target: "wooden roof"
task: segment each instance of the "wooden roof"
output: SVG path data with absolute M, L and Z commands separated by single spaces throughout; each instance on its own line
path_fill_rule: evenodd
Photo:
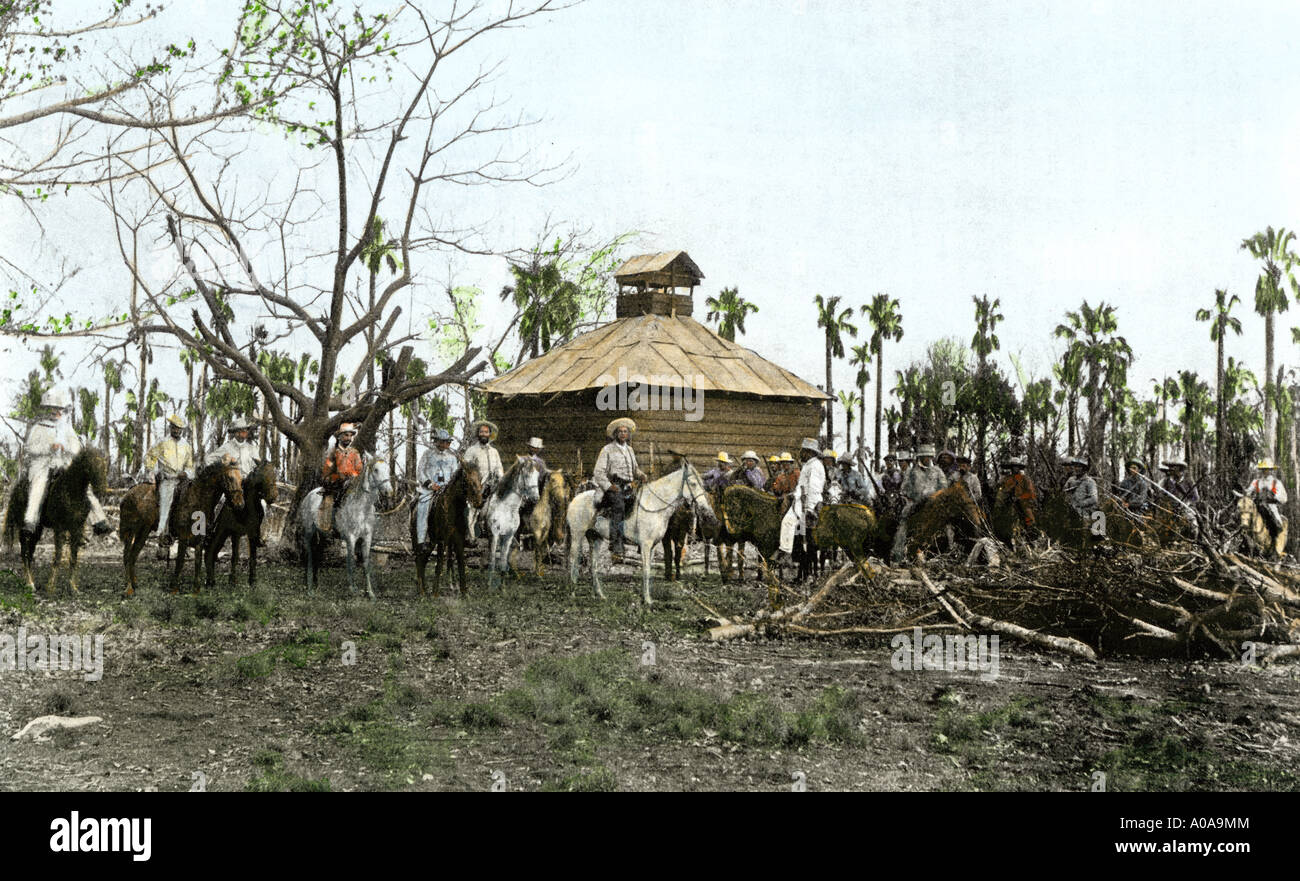
M 690 317 L 647 314 L 619 319 L 583 335 L 483 384 L 482 389 L 493 394 L 550 394 L 604 387 L 610 376 L 618 378 L 620 368 L 625 368 L 628 382 L 639 376 L 681 377 L 687 386 L 697 381 L 700 391 L 730 392 L 761 396 L 826 400 L 828 396 L 813 385 L 740 345 L 726 340 Z
M 615 270 L 615 277 L 618 285 L 641 285 L 693 287 L 705 276 L 685 251 L 677 250 L 631 257 Z

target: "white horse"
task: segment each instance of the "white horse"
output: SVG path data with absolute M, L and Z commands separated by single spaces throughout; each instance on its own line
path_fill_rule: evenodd
M 540 496 L 539 480 L 540 474 L 534 461 L 529 457 L 518 456 L 514 464 L 503 476 L 485 504 L 484 515 L 488 524 L 490 543 L 488 558 L 489 572 L 489 586 L 501 587 L 501 574 L 509 568 L 510 553 L 514 539 L 520 528 L 520 508 L 524 502 L 536 503 Z
M 336 502 L 333 514 L 334 530 L 345 543 L 349 588 L 355 594 L 355 570 L 358 560 L 363 567 L 367 595 L 374 600 L 370 549 L 375 531 L 377 498 L 391 496 L 393 489 L 390 470 L 386 461 L 366 454 L 363 458 L 363 470 L 340 500 Z M 317 527 L 317 515 L 322 504 L 323 492 L 319 487 L 312 490 L 304 497 L 299 509 L 300 532 L 303 541 L 308 592 L 313 593 L 323 555 L 324 543 L 330 537 Z
M 641 558 L 643 582 L 642 600 L 647 607 L 651 605 L 651 563 L 654 548 L 660 544 L 667 530 L 673 512 L 684 503 L 693 501 L 699 514 L 708 526 L 718 521 L 711 507 L 706 489 L 697 470 L 684 460 L 682 467 L 657 480 L 644 485 L 638 490 L 634 507 L 624 520 L 624 539 L 638 546 Z M 602 492 L 597 489 L 579 493 L 569 505 L 566 518 L 569 538 L 570 583 L 576 586 L 583 538 L 589 539 L 593 595 L 605 599 L 599 576 L 597 561 L 601 549 L 610 539 L 610 523 L 606 515 L 597 516 L 596 507 Z

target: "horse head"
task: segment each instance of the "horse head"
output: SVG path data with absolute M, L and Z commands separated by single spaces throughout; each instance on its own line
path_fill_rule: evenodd
M 683 459 L 682 474 L 682 481 L 679 497 L 691 503 L 706 525 L 713 527 L 718 524 L 718 519 L 711 504 L 709 493 L 696 469 L 687 461 Z
M 387 509 L 393 492 L 391 473 L 388 463 L 383 458 L 369 458 L 366 463 L 364 475 L 364 485 L 367 491 L 378 493 L 383 504 Z
M 234 456 L 227 455 L 223 457 L 220 481 L 222 490 L 237 509 L 243 509 L 245 504 L 243 488 L 243 476 L 238 465 L 238 461 Z
M 461 476 L 465 486 L 467 499 L 473 508 L 482 508 L 484 501 L 483 497 L 484 489 L 481 474 L 475 464 L 462 462 L 461 467 Z
M 278 500 L 279 490 L 273 466 L 269 462 L 262 465 L 256 473 L 262 487 L 262 498 L 268 506 L 274 504 Z
M 531 457 L 517 456 L 517 463 L 511 470 L 517 472 L 513 482 L 516 491 L 525 503 L 536 503 L 540 497 L 540 490 L 539 481 L 540 473 Z

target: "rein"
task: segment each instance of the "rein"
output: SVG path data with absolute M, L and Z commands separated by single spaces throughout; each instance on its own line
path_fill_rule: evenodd
M 652 489 L 652 484 L 645 484 L 637 494 L 637 510 L 650 514 L 658 514 L 676 505 L 679 500 L 693 501 L 693 499 L 688 499 L 685 494 L 688 477 L 688 466 L 684 465 L 681 470 L 682 480 L 677 496 L 669 500 L 661 507 L 653 510 L 643 506 L 641 497 L 647 493 L 657 501 L 662 503 L 666 501 Z

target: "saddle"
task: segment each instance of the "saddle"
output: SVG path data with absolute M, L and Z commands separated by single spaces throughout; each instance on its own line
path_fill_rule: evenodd
M 635 491 L 631 483 L 620 488 L 617 484 L 611 484 L 611 492 L 603 493 L 597 503 L 595 511 L 598 516 L 609 516 L 611 512 L 613 490 L 618 488 L 623 499 L 625 513 L 631 504 L 635 502 Z

